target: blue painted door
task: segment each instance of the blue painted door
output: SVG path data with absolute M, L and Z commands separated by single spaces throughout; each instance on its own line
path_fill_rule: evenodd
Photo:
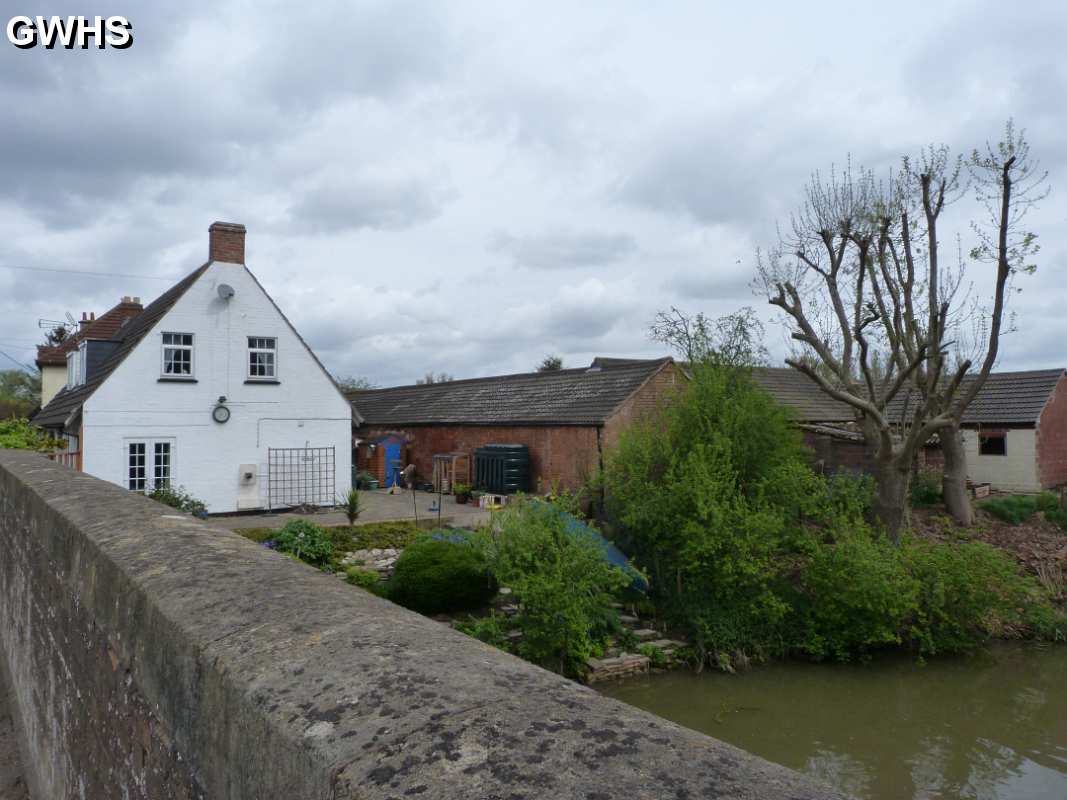
M 400 473 L 402 469 L 401 458 L 401 444 L 385 444 L 385 486 L 390 487 L 399 483 Z

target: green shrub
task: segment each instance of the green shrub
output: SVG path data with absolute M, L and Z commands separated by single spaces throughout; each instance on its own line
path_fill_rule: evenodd
M 1061 509 L 1059 497 L 1055 493 L 1046 491 L 1041 493 L 1036 497 L 1035 504 L 1036 510 L 1041 512 L 1060 511 Z
M 512 640 L 507 635 L 513 627 L 506 616 L 492 612 L 486 617 L 470 617 L 465 621 L 455 623 L 455 628 L 468 635 L 481 641 L 503 650 L 510 651 L 514 649 Z
M 881 537 L 876 538 L 862 528 L 839 537 L 837 541 L 817 547 L 810 562 L 800 577 L 804 599 L 801 611 L 805 635 L 799 646 L 803 651 L 818 658 L 832 656 L 842 660 L 885 646 L 899 644 L 910 613 L 915 607 L 918 589 L 914 579 L 908 575 L 900 558 L 898 548 Z
M 360 587 L 380 596 L 386 596 L 387 592 L 385 583 L 377 571 L 356 567 L 350 567 L 345 570 L 345 579 L 349 584 Z
M 945 543 L 911 542 L 901 548 L 902 559 L 920 590 L 909 634 L 923 654 L 960 652 L 974 647 L 994 635 L 1024 633 L 1031 626 L 1028 618 L 1042 616 L 1035 608 L 1047 605 L 1043 590 L 1033 579 L 1019 574 L 1016 564 L 1006 553 L 983 543 Z M 1038 635 L 1047 635 L 1047 631 L 1031 630 Z
M 916 507 L 921 507 L 933 505 L 942 502 L 942 471 L 931 468 L 920 469 L 912 476 L 911 487 L 911 506 Z
M 1057 525 L 1061 528 L 1067 530 L 1067 512 L 1058 508 L 1055 509 L 1043 511 L 1045 519 Z
M 980 508 L 1009 524 L 1021 524 L 1030 518 L 1037 508 L 1037 500 L 1034 496 L 1012 495 L 992 498 L 981 503 Z
M 422 535 L 405 549 L 397 561 L 394 574 L 388 585 L 388 595 L 394 602 L 424 614 L 448 613 L 475 609 L 486 605 L 495 593 L 496 586 L 487 569 L 485 560 L 480 551 L 465 538 L 449 532 Z
M 480 534 L 477 538 L 490 569 L 500 583 L 511 588 L 520 610 L 514 621 L 524 635 L 517 645 L 517 652 L 528 660 L 567 675 L 578 676 L 584 674 L 587 659 L 604 646 L 609 636 L 619 629 L 617 614 L 612 606 L 613 594 L 631 582 L 631 577 L 609 563 L 599 542 L 567 527 L 570 519 L 549 503 L 529 498 L 519 498 L 508 505 L 498 518 L 498 531 Z
M 181 511 L 195 515 L 206 514 L 207 509 L 205 504 L 185 491 L 183 487 L 158 486 L 147 495 L 152 499 Z
M 32 425 L 25 418 L 11 418 L 0 420 L 0 448 L 25 449 L 50 452 L 56 450 L 63 450 L 66 446 L 62 440 L 54 439 L 42 429 Z
M 274 548 L 280 552 L 288 553 L 305 562 L 322 568 L 328 563 L 333 552 L 333 544 L 325 530 L 320 526 L 303 519 L 295 519 L 288 522 L 272 538 Z
M 355 488 L 360 489 L 368 489 L 373 481 L 377 480 L 373 474 L 366 471 L 361 471 L 356 474 L 356 484 Z

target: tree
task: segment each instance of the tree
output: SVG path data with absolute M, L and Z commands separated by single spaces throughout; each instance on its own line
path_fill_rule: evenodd
M 916 162 L 905 157 L 900 171 L 878 181 L 870 171 L 832 173 L 828 180 L 816 173 L 806 187 L 806 200 L 773 251 L 759 255 L 756 285 L 781 312 L 800 350 L 785 363 L 812 378 L 826 393 L 854 408 L 873 455 L 877 484 L 874 511 L 894 539 L 906 521 L 908 489 L 916 453 L 935 433 L 940 436 L 945 455 L 944 494 L 949 511 L 962 523 L 970 523 L 973 514 L 965 489 L 966 463 L 958 428 L 964 412 L 979 391 L 997 359 L 1009 286 L 1014 275 L 1035 269 L 1027 260 L 1037 252 L 1034 234 L 1021 228 L 1027 210 L 1046 195 L 1045 175 L 1032 160 L 1024 135 L 1008 123 L 1004 140 L 966 159 L 952 158 L 947 146 L 925 148 Z M 970 261 L 994 266 L 994 286 L 989 307 L 969 301 L 965 285 L 967 263 L 961 254 L 954 266 L 944 265 L 938 225 L 946 208 L 970 189 L 989 217 L 971 226 L 975 241 Z M 973 353 L 966 353 L 965 333 L 968 325 L 975 326 Z M 874 374 L 873 353 L 882 352 L 881 376 Z
M 68 339 L 70 332 L 66 326 L 58 324 L 55 327 L 48 329 L 45 334 L 46 345 L 51 346 L 58 346 Z
M 434 373 L 433 371 L 429 371 L 423 376 L 425 377 L 416 380 L 416 385 L 429 385 L 450 382 L 454 380 L 454 378 L 450 373 L 442 372 Z
M 363 376 L 343 376 L 337 375 L 334 380 L 342 390 L 346 392 L 351 391 L 375 389 L 380 387 Z
M 563 367 L 562 358 L 559 356 L 550 354 L 545 357 L 537 368 L 538 372 L 560 371 Z
M 766 364 L 769 355 L 762 343 L 765 331 L 753 308 L 747 307 L 711 321 L 702 313 L 691 315 L 673 306 L 669 312 L 658 312 L 648 331 L 649 339 L 668 345 L 685 361 L 691 364 L 709 362 L 725 366 L 748 367 Z

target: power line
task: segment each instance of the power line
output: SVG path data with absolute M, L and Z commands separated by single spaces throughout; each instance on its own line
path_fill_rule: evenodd
M 31 373 L 32 374 L 35 370 L 28 365 L 20 362 L 5 352 L 0 349 L 0 355 L 4 356 L 15 364 L 21 369 Z
M 52 268 L 6 265 L 0 265 L 0 269 L 5 269 L 38 272 L 44 272 L 70 274 L 94 277 L 112 277 L 128 279 L 154 280 L 171 282 L 176 278 L 118 273 L 75 270 L 57 268 Z

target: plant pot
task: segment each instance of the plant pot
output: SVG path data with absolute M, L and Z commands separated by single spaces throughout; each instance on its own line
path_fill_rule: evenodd
M 456 494 L 455 499 L 457 504 L 467 504 L 470 498 L 470 494 Z

